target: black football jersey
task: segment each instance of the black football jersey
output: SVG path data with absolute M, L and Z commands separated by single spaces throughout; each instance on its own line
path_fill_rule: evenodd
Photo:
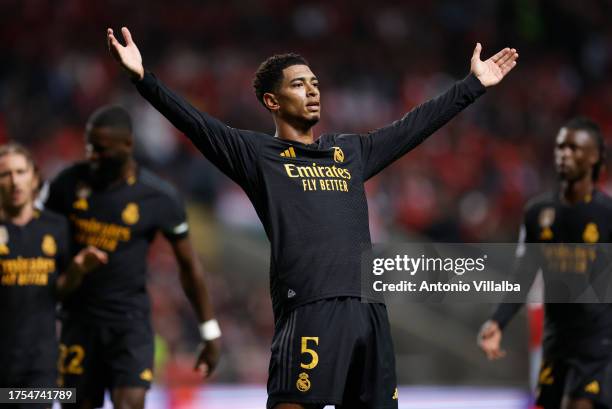
M 579 302 L 581 294 L 592 291 L 591 297 L 606 301 L 609 283 L 612 278 L 610 251 L 612 240 L 612 199 L 600 191 L 595 191 L 586 200 L 572 206 L 561 202 L 559 192 L 552 192 L 532 200 L 526 207 L 519 245 L 526 242 L 525 251 L 517 267 L 520 271 L 521 281 L 528 286 L 532 283 L 537 271 L 542 270 L 545 295 L 545 329 L 544 346 L 548 355 L 581 354 L 612 354 L 612 304 L 605 302 L 592 303 Z M 522 304 L 501 304 L 493 316 L 503 328 Z
M 345 296 L 361 297 L 361 254 L 371 246 L 367 203 L 363 183 L 416 146 L 484 93 L 485 88 L 473 74 L 458 82 L 442 95 L 417 107 L 399 120 L 383 128 L 365 134 L 325 134 L 309 145 L 283 140 L 264 133 L 235 129 L 196 109 L 183 99 L 170 91 L 149 72 L 136 84 L 138 91 L 192 141 L 204 156 L 243 188 L 253 204 L 271 243 L 270 283 L 275 319 L 296 306 L 328 297 Z
M 169 184 L 145 169 L 138 169 L 136 176 L 108 189 L 98 190 L 92 187 L 89 166 L 85 163 L 79 163 L 65 170 L 50 184 L 46 207 L 66 216 L 70 224 L 73 246 L 76 251 L 90 244 L 108 253 L 109 262 L 86 275 L 81 286 L 64 301 L 64 310 L 66 314 L 107 323 L 120 323 L 148 316 L 150 307 L 145 285 L 146 277 L 146 262 L 149 246 L 157 232 L 161 232 L 170 240 L 182 239 L 188 232 L 185 208 L 177 193 Z
M 70 255 L 69 247 L 68 226 L 64 217 L 48 211 L 36 211 L 33 220 L 22 226 L 0 221 L 0 320 L 2 327 L 0 335 L 0 362 L 13 368 L 22 364 L 25 370 L 46 369 L 53 366 L 57 351 L 56 332 L 56 282 L 59 272 L 65 269 Z

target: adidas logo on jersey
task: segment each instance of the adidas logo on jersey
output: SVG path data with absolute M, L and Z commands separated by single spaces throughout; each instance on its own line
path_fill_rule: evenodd
M 295 297 L 296 294 L 294 290 L 290 289 L 289 288 L 287 295 L 288 298 L 291 298 Z
M 291 147 L 280 153 L 281 158 L 282 157 L 288 157 L 295 158 L 296 156 L 295 151 L 293 147 Z

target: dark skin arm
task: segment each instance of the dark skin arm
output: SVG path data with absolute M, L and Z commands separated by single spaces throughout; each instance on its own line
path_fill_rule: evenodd
M 56 294 L 60 300 L 80 285 L 84 276 L 96 268 L 101 264 L 106 264 L 108 260 L 108 254 L 92 246 L 88 246 L 80 251 L 72 260 L 71 264 L 68 267 L 58 278 L 56 282 Z
M 176 259 L 180 269 L 180 280 L 184 291 L 195 311 L 198 319 L 200 323 L 210 320 L 214 318 L 213 311 L 208 294 L 207 288 L 204 277 L 204 272 L 201 264 L 189 237 L 189 236 L 170 242 Z M 218 362 L 220 350 L 218 338 L 214 340 L 201 342 L 203 347 L 199 353 L 194 369 L 201 371 L 204 377 L 208 377 L 214 370 Z

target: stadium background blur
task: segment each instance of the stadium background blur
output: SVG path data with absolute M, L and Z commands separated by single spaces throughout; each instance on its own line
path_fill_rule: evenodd
M 223 330 L 224 357 L 212 382 L 261 384 L 266 381 L 272 325 L 267 272 L 269 251 L 264 232 L 246 196 L 207 162 L 193 146 L 140 97 L 109 56 L 105 42 L 105 28 L 128 26 L 141 50 L 145 66 L 197 106 L 234 127 L 273 132 L 272 119 L 255 99 L 250 82 L 260 61 L 276 52 L 298 51 L 308 59 L 321 82 L 323 117 L 315 131 L 366 131 L 389 123 L 416 105 L 442 92 L 455 80 L 466 76 L 475 41 L 484 44 L 483 58 L 505 46 L 516 47 L 521 55 L 517 69 L 500 85 L 423 144 L 367 184 L 372 234 L 375 241 L 425 240 L 479 242 L 515 242 L 522 208 L 528 198 L 554 185 L 552 143 L 560 124 L 576 114 L 588 115 L 600 124 L 609 143 L 612 131 L 612 2 L 587 0 L 376 1 L 316 1 L 301 5 L 287 0 L 243 1 L 145 1 L 5 0 L 0 3 L 0 143 L 14 138 L 32 149 L 45 177 L 52 177 L 65 166 L 83 156 L 83 126 L 90 113 L 101 104 L 121 103 L 133 114 L 139 161 L 178 186 L 188 200 L 192 232 L 204 262 L 215 308 Z M 400 384 L 527 385 L 525 321 L 515 319 L 506 341 L 511 356 L 496 365 L 487 362 L 474 345 L 478 326 L 491 310 L 488 305 L 413 305 L 390 305 Z M 197 385 L 198 377 L 192 372 L 193 352 L 198 339 L 195 318 L 181 290 L 170 250 L 157 241 L 150 257 L 150 290 L 153 300 L 153 317 L 158 339 L 156 383 L 164 385 Z M 604 175 L 603 189 L 612 190 Z

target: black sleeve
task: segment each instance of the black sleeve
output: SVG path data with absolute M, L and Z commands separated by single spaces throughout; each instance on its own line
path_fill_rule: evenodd
M 63 217 L 58 226 L 56 234 L 56 239 L 58 250 L 56 258 L 58 264 L 57 269 L 60 274 L 66 271 L 72 260 L 72 257 L 70 231 L 68 220 Z
M 164 195 L 161 200 L 158 208 L 159 212 L 159 229 L 169 241 L 175 241 L 187 236 L 189 232 L 189 226 L 187 220 L 187 216 L 184 203 L 178 194 L 174 192 L 170 195 Z
M 474 75 L 470 74 L 463 80 L 456 83 L 445 93 L 431 100 L 420 105 L 409 112 L 401 119 L 387 126 L 361 136 L 362 159 L 364 164 L 364 180 L 369 179 L 397 159 L 417 146 L 429 136 L 445 124 L 485 92 L 485 88 Z
M 62 214 L 66 214 L 66 207 L 65 203 L 68 197 L 72 197 L 68 193 L 65 181 L 63 175 L 61 174 L 49 183 L 48 181 L 43 188 L 43 194 L 41 198 L 45 208 L 57 213 Z
M 135 83 L 138 91 L 146 99 L 178 129 L 189 138 L 204 156 L 208 159 L 224 173 L 244 188 L 248 184 L 254 184 L 257 178 L 256 165 L 258 144 L 256 134 L 231 128 L 209 115 L 196 109 L 188 102 L 168 89 L 151 73 L 147 72 L 142 80 Z
M 519 299 L 517 300 L 515 295 L 505 297 L 503 302 L 498 305 L 490 319 L 498 322 L 500 329 L 503 330 L 508 323 L 521 308 L 525 302 L 525 298 L 534 281 L 540 265 L 538 254 L 538 248 L 533 244 L 532 235 L 527 229 L 527 220 L 521 227 L 516 253 L 516 260 L 509 281 L 520 284 L 521 288 Z

